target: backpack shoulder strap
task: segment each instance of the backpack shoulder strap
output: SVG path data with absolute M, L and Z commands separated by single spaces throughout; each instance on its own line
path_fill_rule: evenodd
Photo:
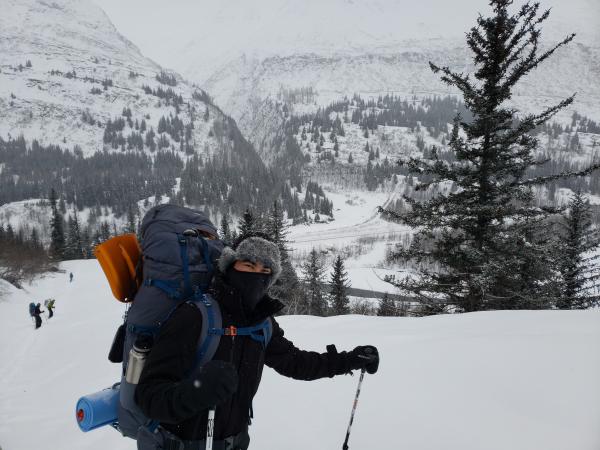
M 271 318 L 269 317 L 263 321 L 255 325 L 241 328 L 233 327 L 223 328 L 219 329 L 215 328 L 212 332 L 219 335 L 225 335 L 229 336 L 233 335 L 248 336 L 252 339 L 262 344 L 264 349 L 266 348 L 271 339 L 273 332 L 273 326 Z
M 197 348 L 196 355 L 195 368 L 205 364 L 212 359 L 216 351 L 220 341 L 221 334 L 214 331 L 222 329 L 222 314 L 218 303 L 208 294 L 200 294 L 188 302 L 192 304 L 198 308 L 202 316 L 202 326 Z

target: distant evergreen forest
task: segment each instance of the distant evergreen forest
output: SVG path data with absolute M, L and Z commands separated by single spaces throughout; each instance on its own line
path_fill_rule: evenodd
M 351 98 L 345 98 L 324 108 L 319 108 L 316 113 L 289 117 L 286 126 L 286 133 L 292 137 L 300 134 L 301 142 L 316 142 L 318 151 L 325 141 L 335 142 L 334 148 L 336 152 L 337 136 L 345 136 L 346 132 L 345 128 L 351 123 L 360 126 L 366 139 L 381 126 L 407 127 L 417 134 L 425 131 L 444 144 L 449 137 L 449 128 L 459 113 L 462 122 L 469 123 L 474 119 L 462 101 L 453 96 L 417 98 L 408 99 L 390 95 L 381 96 L 367 100 L 356 94 Z M 600 125 L 596 122 L 574 111 L 571 124 L 566 126 L 555 122 L 542 124 L 532 131 L 532 135 L 546 134 L 549 138 L 557 140 L 563 135 L 565 140 L 564 149 L 577 152 L 581 148 L 579 133 L 600 134 Z M 375 190 L 389 180 L 396 184 L 399 175 L 408 176 L 408 168 L 400 166 L 386 158 L 379 160 L 379 152 L 367 143 L 363 150 L 369 154 L 367 166 L 363 168 L 362 181 L 368 190 Z M 551 161 L 529 171 L 528 176 L 550 176 L 556 173 L 577 171 L 585 161 L 573 158 L 572 154 L 558 155 L 550 155 L 551 151 L 542 150 L 540 157 Z M 581 190 L 600 196 L 600 179 L 596 177 L 588 177 L 583 179 L 564 179 L 548 182 L 545 194 L 553 202 L 558 188 L 568 188 L 574 191 Z M 442 145 L 435 149 L 419 135 L 416 142 L 417 147 L 427 158 L 434 150 L 443 161 L 451 161 L 453 157 L 451 152 Z M 325 163 L 334 160 L 334 154 L 327 149 L 319 153 L 318 162 Z M 422 184 L 430 181 L 429 175 L 412 176 Z M 600 139 L 595 153 L 600 154 Z M 409 180 L 411 186 L 413 180 Z
M 452 124 L 458 113 L 462 121 L 470 123 L 473 119 L 471 114 L 462 101 L 453 96 L 413 97 L 409 100 L 393 95 L 380 96 L 376 99 L 366 100 L 356 93 L 351 99 L 347 98 L 333 103 L 324 108 L 319 108 L 316 113 L 299 115 L 290 117 L 289 121 L 293 134 L 297 134 L 303 126 L 310 122 L 310 127 L 306 132 L 313 134 L 317 132 L 334 132 L 338 135 L 344 135 L 343 124 L 350 122 L 361 126 L 363 130 L 374 131 L 380 126 L 386 126 L 407 127 L 413 129 L 424 126 L 433 137 L 438 137 L 440 133 L 448 131 L 448 124 Z M 555 123 L 546 123 L 536 128 L 535 133 L 545 132 L 555 138 L 562 133 L 585 133 L 600 134 L 600 124 L 574 111 L 572 118 L 571 126 L 565 126 Z
M 159 199 L 165 196 L 175 203 L 202 208 L 209 208 L 222 214 L 241 215 L 247 208 L 259 212 L 265 212 L 278 199 L 290 219 L 301 221 L 306 217 L 298 195 L 303 192 L 301 179 L 294 179 L 294 189 L 279 170 L 266 168 L 253 148 L 243 137 L 232 121 L 218 121 L 219 125 L 213 127 L 217 140 L 230 140 L 210 157 L 196 155 L 189 157 L 173 149 L 161 149 L 150 154 L 133 150 L 118 152 L 101 151 L 85 158 L 80 148 L 69 150 L 56 145 L 42 146 L 35 140 L 29 146 L 24 138 L 0 140 L 0 204 L 35 198 L 46 198 L 51 189 L 55 189 L 61 200 L 81 210 L 86 207 L 98 210 L 102 207 L 111 207 L 116 216 L 123 216 L 131 210 L 137 211 L 137 201 L 153 196 Z M 303 198 L 310 199 L 308 207 L 318 213 L 332 215 L 333 206 L 320 187 L 311 185 Z M 178 177 L 180 190 L 174 192 Z
M 319 108 L 315 114 L 306 114 L 289 118 L 295 134 L 299 132 L 300 128 L 310 123 L 309 133 L 334 131 L 338 135 L 344 135 L 343 123 L 352 123 L 360 125 L 363 130 L 374 131 L 380 126 L 391 126 L 415 128 L 418 126 L 425 127 L 435 136 L 442 132 L 446 132 L 448 124 L 452 123 L 456 114 L 460 113 L 463 120 L 468 121 L 472 119 L 470 114 L 463 103 L 454 97 L 450 96 L 441 97 L 437 96 L 421 98 L 413 97 L 412 101 L 392 95 L 379 96 L 377 100 L 373 99 L 366 100 L 356 93 L 351 99 L 345 98 L 324 108 Z M 332 113 L 336 113 L 334 119 Z

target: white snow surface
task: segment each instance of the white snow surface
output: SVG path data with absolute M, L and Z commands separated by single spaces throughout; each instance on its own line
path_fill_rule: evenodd
M 420 318 L 388 318 L 353 316 L 331 317 L 288 316 L 279 319 L 287 337 L 304 349 L 324 351 L 327 344 L 335 343 L 340 351 L 361 344 L 374 344 L 381 350 L 380 372 L 365 378 L 350 441 L 350 449 L 407 448 L 414 450 L 597 450 L 600 446 L 600 383 L 600 311 L 504 311 Z M 117 380 L 121 366 L 109 363 L 106 357 L 113 333 L 120 322 L 124 307 L 111 298 L 108 286 L 96 261 L 73 261 L 61 265 L 65 272 L 44 277 L 20 291 L 0 280 L 0 380 L 0 445 L 3 450 L 57 449 L 122 450 L 135 448 L 135 443 L 107 427 L 87 433 L 79 431 L 74 418 L 74 404 L 80 396 L 107 387 Z M 293 381 L 266 369 L 255 403 L 255 420 L 251 428 L 252 448 L 302 450 L 339 448 L 343 441 L 358 377 L 343 376 L 312 382 Z M 49 297 L 56 298 L 56 316 L 34 331 L 27 306 L 30 301 L 40 302 Z M 68 271 L 75 273 L 73 284 L 68 282 Z

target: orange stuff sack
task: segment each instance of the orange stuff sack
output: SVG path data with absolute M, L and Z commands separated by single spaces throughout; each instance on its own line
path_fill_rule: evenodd
M 122 302 L 131 302 L 140 285 L 140 280 L 137 274 L 137 267 L 141 257 L 141 250 L 135 234 L 131 233 L 114 237 L 97 246 L 94 251 L 96 257 L 101 266 L 110 285 L 113 294 L 116 299 Z

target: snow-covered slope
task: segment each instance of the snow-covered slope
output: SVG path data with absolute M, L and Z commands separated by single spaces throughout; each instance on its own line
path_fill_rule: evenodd
M 400 95 L 445 93 L 449 90 L 431 72 L 427 63 L 431 60 L 460 71 L 470 71 L 471 59 L 465 48 L 464 33 L 475 24 L 477 13 L 489 14 L 487 3 L 480 0 L 445 1 L 373 0 L 365 1 L 337 0 L 296 2 L 291 0 L 268 0 L 257 2 L 232 1 L 226 3 L 202 1 L 194 2 L 181 1 L 160 6 L 155 2 L 132 1 L 124 10 L 116 0 L 94 0 L 104 7 L 119 27 L 149 54 L 178 70 L 199 83 L 215 96 L 217 103 L 236 119 L 241 129 L 257 143 L 264 139 L 264 114 L 258 104 L 268 98 L 274 100 L 282 89 L 297 89 L 311 87 L 316 91 L 315 104 L 324 105 L 343 96 L 358 93 L 368 96 L 392 92 Z M 560 51 L 520 85 L 514 100 L 518 107 L 527 111 L 538 109 L 576 92 L 578 96 L 574 109 L 595 119 L 600 118 L 600 65 L 600 3 L 594 0 L 544 0 L 541 7 L 553 7 L 553 12 L 544 27 L 543 40 L 550 45 L 573 31 L 578 33 L 576 43 Z M 177 38 L 171 39 L 155 34 L 153 16 L 160 17 L 161 27 Z M 167 7 L 185 14 L 157 15 L 157 11 Z M 145 26 L 132 22 L 133 14 L 144 17 Z
M 600 442 L 597 426 L 600 420 L 600 314 L 596 311 L 506 311 L 413 319 L 351 316 L 323 318 L 292 316 L 279 318 L 288 336 L 301 348 L 324 351 L 326 344 L 335 343 L 340 350 L 367 343 L 379 346 L 382 359 L 379 373 L 365 379 L 351 436 L 350 449 L 407 448 L 418 450 L 538 450 L 598 450 Z M 3 450 L 57 449 L 122 450 L 135 448 L 134 442 L 121 437 L 110 427 L 83 434 L 75 425 L 74 406 L 79 396 L 111 385 L 118 378 L 120 367 L 106 361 L 107 351 L 124 308 L 111 298 L 109 288 L 96 261 L 72 261 L 61 266 L 67 272 L 48 276 L 19 291 L 0 280 L 0 445 Z M 282 449 L 296 450 L 338 448 L 342 444 L 358 377 L 345 376 L 308 383 L 285 379 L 267 369 L 255 403 L 255 418 L 251 431 L 253 448 L 269 450 Z M 56 315 L 36 331 L 27 313 L 27 302 L 56 297 Z M 75 273 L 73 283 L 68 283 L 68 271 Z
M 207 108 L 202 91 L 193 87 L 176 74 L 172 74 L 171 85 L 160 84 L 155 77 L 163 71 L 160 66 L 142 55 L 137 47 L 119 33 L 102 10 L 91 2 L 83 0 L 3 0 L 0 18 L 0 134 L 5 140 L 9 135 L 14 138 L 23 134 L 27 140 L 37 139 L 43 144 L 58 144 L 71 149 L 77 144 L 86 156 L 105 147 L 103 135 L 107 122 L 121 116 L 125 107 L 131 110 L 131 124 L 126 124 L 121 133 L 125 139 L 134 132 L 140 132 L 143 139 L 145 131 L 131 125 L 145 120 L 146 129 L 157 131 L 159 118 L 178 115 L 186 126 L 196 117 L 189 143 L 200 151 L 214 148 L 215 144 L 207 137 L 212 121 L 205 122 L 201 119 Z M 177 110 L 175 102 L 144 91 L 144 85 L 153 90 L 170 90 L 182 100 Z M 222 117 L 221 113 L 209 105 L 211 119 Z M 179 150 L 180 145 L 167 136 L 167 141 Z

